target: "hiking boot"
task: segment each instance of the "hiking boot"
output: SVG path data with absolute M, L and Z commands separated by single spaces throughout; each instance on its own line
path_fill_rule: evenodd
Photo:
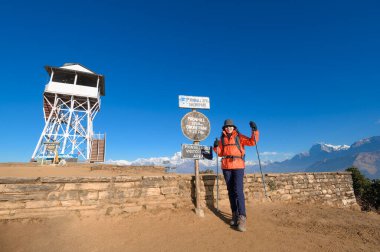
M 238 224 L 238 216 L 237 212 L 233 212 L 232 214 L 232 218 L 230 222 L 230 226 L 237 226 Z
M 242 232 L 245 232 L 246 230 L 246 217 L 242 215 L 240 215 L 238 219 L 238 230 Z

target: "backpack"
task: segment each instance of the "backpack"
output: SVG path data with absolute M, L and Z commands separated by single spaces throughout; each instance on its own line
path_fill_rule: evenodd
M 225 146 L 236 145 L 239 151 L 242 153 L 240 140 L 239 135 L 240 135 L 239 131 L 237 131 L 237 135 L 235 137 L 235 144 L 225 144 L 224 137 L 224 136 L 222 132 L 221 139 L 222 144 L 223 148 Z M 243 155 L 240 157 L 237 158 L 243 158 L 241 159 L 245 160 L 245 155 Z

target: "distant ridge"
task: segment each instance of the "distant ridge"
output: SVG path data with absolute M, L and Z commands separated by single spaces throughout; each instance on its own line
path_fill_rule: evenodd
M 321 172 L 342 171 L 351 166 L 358 167 L 366 177 L 373 179 L 380 178 L 380 136 L 373 136 L 375 137 L 366 138 L 358 141 L 349 146 L 347 145 L 334 145 L 322 143 L 313 145 L 307 152 L 297 154 L 290 159 L 280 162 L 274 162 L 262 161 L 263 172 L 285 173 L 288 172 Z M 124 165 L 161 166 L 169 168 L 178 173 L 194 173 L 194 161 L 190 159 L 181 159 L 181 153 L 177 152 L 171 157 L 163 157 L 141 158 L 134 161 L 118 160 L 110 160 L 106 162 L 118 165 Z M 216 171 L 216 161 L 214 156 L 214 160 L 200 160 L 200 170 L 210 169 Z M 259 172 L 259 168 L 256 161 L 246 161 L 246 173 Z
M 341 171 L 351 166 L 358 167 L 364 174 L 366 176 L 371 179 L 380 178 L 380 136 L 374 136 L 372 137 L 363 139 L 356 142 L 350 146 L 346 145 L 340 145 L 336 146 L 329 144 L 325 144 L 321 143 L 313 145 L 308 152 L 297 154 L 292 158 L 281 162 L 275 162 L 265 166 L 265 172 L 322 172 Z

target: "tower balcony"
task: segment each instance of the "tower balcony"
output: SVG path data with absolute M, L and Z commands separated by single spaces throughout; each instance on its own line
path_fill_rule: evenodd
M 70 84 L 51 81 L 45 87 L 45 92 L 48 93 L 54 93 L 66 95 L 71 95 L 83 97 L 98 98 L 101 96 L 97 87 L 91 87 L 87 86 Z

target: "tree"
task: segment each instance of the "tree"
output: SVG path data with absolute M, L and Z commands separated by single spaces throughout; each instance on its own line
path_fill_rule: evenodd
M 380 204 L 380 179 L 372 180 L 372 181 L 367 178 L 362 174 L 358 168 L 354 167 L 351 167 L 345 170 L 351 172 L 352 176 L 354 192 L 359 204 L 363 210 L 368 211 L 373 209 L 379 212 Z

